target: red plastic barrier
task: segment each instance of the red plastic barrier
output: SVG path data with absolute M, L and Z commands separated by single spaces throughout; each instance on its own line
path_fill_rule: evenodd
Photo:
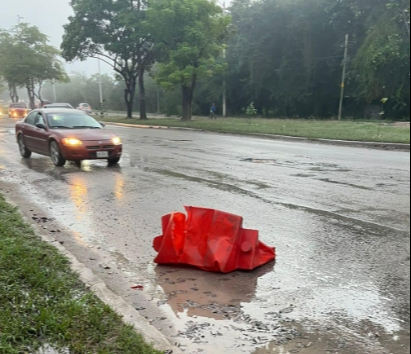
M 228 273 L 239 269 L 244 270 L 252 270 L 274 260 L 276 256 L 275 249 L 267 246 L 259 241 L 258 231 L 242 229 L 243 218 L 238 216 L 215 210 L 190 207 L 186 207 L 188 215 L 181 213 L 175 213 L 164 216 L 162 222 L 163 235 L 154 239 L 154 249 L 159 253 L 155 260 L 156 264 L 178 264 L 191 265 L 202 269 L 206 271 Z

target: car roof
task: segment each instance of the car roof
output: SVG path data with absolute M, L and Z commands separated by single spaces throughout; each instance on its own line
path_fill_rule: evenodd
M 47 104 L 45 105 L 51 107 L 62 106 L 71 106 L 71 104 L 67 103 L 53 103 L 49 104 Z
M 33 111 L 43 112 L 48 114 L 57 113 L 77 113 L 81 114 L 86 115 L 83 111 L 69 108 L 57 107 L 51 107 L 53 108 L 45 109 L 38 109 Z

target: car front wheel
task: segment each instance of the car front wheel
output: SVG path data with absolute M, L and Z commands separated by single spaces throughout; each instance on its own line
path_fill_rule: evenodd
M 56 167 L 61 167 L 65 165 L 66 163 L 66 161 L 62 155 L 58 144 L 56 143 L 58 142 L 53 141 L 50 145 L 50 156 L 53 163 Z
M 27 148 L 25 144 L 24 139 L 22 135 L 19 135 L 18 140 L 19 147 L 20 153 L 22 157 L 27 159 L 31 157 L 32 156 L 32 152 L 29 150 Z
M 115 165 L 119 163 L 121 158 L 119 157 L 114 158 L 108 159 L 108 164 L 111 165 Z

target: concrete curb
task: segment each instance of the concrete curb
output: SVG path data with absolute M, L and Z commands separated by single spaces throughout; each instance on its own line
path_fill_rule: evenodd
M 210 131 L 191 128 L 174 127 L 141 125 L 107 122 L 106 124 L 110 125 L 130 128 L 147 129 L 172 130 L 181 131 L 206 132 L 211 133 L 228 135 L 253 137 L 258 138 L 296 142 L 316 143 L 339 146 L 357 147 L 383 150 L 400 151 L 411 151 L 411 144 L 391 143 L 370 142 L 352 141 L 341 140 L 321 139 L 313 139 L 301 137 L 297 137 L 268 134 L 257 134 L 235 133 L 227 133 Z
M 122 298 L 109 289 L 104 281 L 82 263 L 69 251 L 65 247 L 50 236 L 44 234 L 40 228 L 35 225 L 20 211 L 20 213 L 26 222 L 34 227 L 37 235 L 44 241 L 50 244 L 58 250 L 63 255 L 68 258 L 71 264 L 71 269 L 79 275 L 81 281 L 103 302 L 110 307 L 123 318 L 124 323 L 128 324 L 134 327 L 137 333 L 141 334 L 148 343 L 152 344 L 155 349 L 166 353 L 179 354 L 184 354 L 181 350 L 173 345 L 169 341 L 158 329 L 153 326 L 133 307 Z M 4 195 L 8 203 L 20 209 L 10 198 Z

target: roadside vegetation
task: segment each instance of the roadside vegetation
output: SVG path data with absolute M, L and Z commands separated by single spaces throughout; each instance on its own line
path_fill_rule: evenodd
M 178 119 L 154 119 L 141 121 L 136 119 L 132 120 L 121 117 L 105 117 L 104 121 L 109 122 L 157 126 L 191 128 L 213 132 L 244 134 L 266 134 L 281 135 L 295 137 L 303 137 L 311 139 L 330 139 L 354 141 L 395 143 L 410 144 L 410 128 L 407 124 L 402 124 L 398 126 L 393 124 L 380 122 L 363 122 L 349 121 L 339 122 L 333 121 L 264 119 L 254 118 L 250 120 L 241 118 L 233 118 L 214 120 L 203 118 L 196 118 L 189 122 L 185 122 Z
M 343 64 L 346 64 L 343 116 L 356 118 L 410 120 L 410 0 L 349 0 L 341 1 L 319 0 L 232 0 L 227 8 L 223 6 L 224 1 L 196 0 L 166 0 L 104 1 L 96 8 L 94 0 L 71 0 L 73 12 L 64 28 L 64 37 L 59 50 L 51 47 L 47 38 L 36 27 L 22 23 L 13 28 L 0 30 L 0 99 L 7 99 L 7 90 L 12 101 L 29 94 L 32 107 L 35 98 L 52 100 L 56 91 L 58 99 L 76 106 L 81 102 L 87 102 L 95 109 L 127 111 L 127 117 L 132 118 L 136 109 L 140 110 L 139 119 L 147 119 L 147 113 L 159 112 L 168 115 L 178 115 L 184 120 L 190 120 L 192 116 L 208 115 L 212 104 L 217 105 L 219 115 L 223 115 L 223 103 L 226 98 L 228 116 L 247 116 L 247 109 L 253 103 L 258 115 L 266 118 L 279 117 L 312 117 L 329 118 L 337 116 L 341 94 Z M 71 73 L 68 81 L 58 54 L 68 61 L 98 58 L 112 70 L 103 76 Z M 102 82 L 103 102 L 100 97 L 99 86 Z
M 161 354 L 145 343 L 142 337 L 136 333 L 132 327 L 123 324 L 121 318 L 112 310 L 86 289 L 78 277 L 70 270 L 69 261 L 54 248 L 41 240 L 23 220 L 17 210 L 5 202 L 4 198 L 0 195 L 0 354 L 10 354 L 33 353 L 44 345 L 48 344 L 57 349 L 68 348 L 71 353 L 84 354 L 88 353 L 111 354 Z

